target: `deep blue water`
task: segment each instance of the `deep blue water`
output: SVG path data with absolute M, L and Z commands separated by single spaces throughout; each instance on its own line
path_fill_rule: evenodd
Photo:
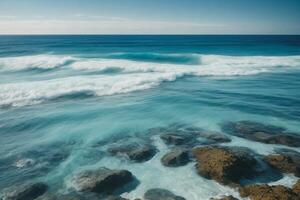
M 154 138 L 155 143 L 160 151 L 152 160 L 142 164 L 135 164 L 103 155 L 103 149 L 97 143 L 121 135 L 145 134 L 150 128 L 165 127 L 175 123 L 216 131 L 220 131 L 220 124 L 227 121 L 250 120 L 284 127 L 291 132 L 300 133 L 300 36 L 266 36 L 0 36 L 0 188 L 5 188 L 15 184 L 29 180 L 39 180 L 47 182 L 53 191 L 64 193 L 68 192 L 70 187 L 69 179 L 76 171 L 97 166 L 129 169 L 139 179 L 140 185 L 134 190 L 123 195 L 127 197 L 141 197 L 146 190 L 153 187 L 161 187 L 175 191 L 190 200 L 204 199 L 223 194 L 237 194 L 231 189 L 220 185 L 196 175 L 193 163 L 177 169 L 168 169 L 160 164 L 160 157 L 168 150 L 161 142 Z M 279 145 L 268 145 L 230 136 L 233 141 L 227 145 L 248 147 L 260 154 L 269 154 Z M 286 176 L 281 183 L 287 185 L 295 179 Z M 19 161 L 26 160 L 32 162 L 29 167 L 20 165 Z M 292 148 L 298 152 L 300 148 Z

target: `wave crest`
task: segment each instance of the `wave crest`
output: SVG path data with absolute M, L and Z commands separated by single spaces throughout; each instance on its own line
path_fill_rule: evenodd
M 66 56 L 46 55 L 36 55 L 34 56 L 28 56 L 14 57 L 10 57 L 0 58 L 0 68 L 1 68 L 5 71 L 15 71 L 33 69 L 42 69 L 46 70 L 55 68 L 63 66 L 69 64 L 74 61 L 76 59 L 70 56 Z
M 90 76 L 86 77 L 82 76 L 57 79 L 40 81 L 29 82 L 8 84 L 1 84 L 0 91 L 0 107 L 20 106 L 37 104 L 48 100 L 70 96 L 78 96 L 75 94 L 86 94 L 100 96 L 118 94 L 147 89 L 158 85 L 163 81 L 171 81 L 176 79 L 176 74 L 159 74 L 157 73 L 150 76 L 147 74 L 134 74 L 110 76 Z
M 40 103 L 48 100 L 65 98 L 112 95 L 148 89 L 156 86 L 165 81 L 173 81 L 180 77 L 187 75 L 198 76 L 233 76 L 252 75 L 267 72 L 276 72 L 289 69 L 295 67 L 300 67 L 300 56 L 284 56 L 280 57 L 260 56 L 229 56 L 207 55 L 199 55 L 199 59 L 202 63 L 198 65 L 187 65 L 163 63 L 144 62 L 118 59 L 77 58 L 65 56 L 47 56 L 27 57 L 28 60 L 9 58 L 0 59 L 0 66 L 4 59 L 7 64 L 15 67 L 14 69 L 20 68 L 22 63 L 28 64 L 32 67 L 40 67 L 51 68 L 63 65 L 67 68 L 77 71 L 87 71 L 91 72 L 98 71 L 114 71 L 114 74 L 91 75 L 86 75 L 56 79 L 6 84 L 1 84 L 0 91 L 0 107 L 13 106 L 21 106 Z M 35 57 L 34 61 L 30 60 Z M 8 62 L 10 60 L 14 62 Z

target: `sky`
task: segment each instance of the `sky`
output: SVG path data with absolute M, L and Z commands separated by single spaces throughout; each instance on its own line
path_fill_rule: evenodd
M 300 34 L 300 0 L 0 0 L 0 34 Z

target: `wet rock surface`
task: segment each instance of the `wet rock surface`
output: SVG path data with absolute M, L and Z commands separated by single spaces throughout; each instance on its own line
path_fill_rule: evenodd
M 166 154 L 161 158 L 161 162 L 164 166 L 173 167 L 177 167 L 186 165 L 190 160 L 189 155 L 189 151 L 186 149 L 177 148 L 172 150 Z
M 128 199 L 118 196 L 110 196 L 105 199 L 106 200 L 128 200 Z
M 237 122 L 232 122 L 226 123 L 222 125 L 222 130 L 233 135 L 244 138 L 249 140 L 270 144 L 279 144 L 288 146 L 293 147 L 300 147 L 300 135 L 295 134 L 286 132 L 284 128 L 271 125 L 267 125 L 255 122 L 249 121 L 239 121 Z
M 111 156 L 116 156 L 127 159 L 134 162 L 144 162 L 150 160 L 157 153 L 157 149 L 153 144 L 152 146 L 152 141 L 148 135 L 141 136 L 139 135 L 135 136 L 124 135 L 117 137 L 112 141 L 109 141 L 105 143 L 104 144 L 106 151 Z
M 200 134 L 200 137 L 205 138 L 209 141 L 207 143 L 211 144 L 216 143 L 226 143 L 231 142 L 231 139 L 227 136 L 223 134 L 217 132 L 207 131 L 202 131 L 198 134 Z
M 292 188 L 294 193 L 296 193 L 300 198 L 300 178 L 293 187 L 294 188 Z
M 192 127 L 184 125 L 174 125 L 172 126 L 159 129 L 155 131 L 159 133 L 161 139 L 163 140 L 165 144 L 169 145 L 178 146 L 193 147 L 199 145 L 208 144 L 212 144 L 230 142 L 231 140 L 230 138 L 223 134 L 216 132 L 205 130 L 201 128 L 196 127 Z
M 144 195 L 144 199 L 147 200 L 185 200 L 185 198 L 176 195 L 168 190 L 164 189 L 156 188 L 155 189 L 151 189 L 147 191 Z
M 220 198 L 212 198 L 209 200 L 238 200 L 238 199 L 230 195 L 231 196 L 224 196 Z
M 130 182 L 133 181 L 133 176 L 130 171 L 124 170 L 112 170 L 105 168 L 99 168 L 101 169 L 93 170 L 89 170 L 81 172 L 75 175 L 72 180 L 72 184 L 74 188 L 78 191 L 82 192 L 83 191 L 109 194 Z
M 157 151 L 155 147 L 151 145 L 140 144 L 136 143 L 132 143 L 130 144 L 120 145 L 116 145 L 113 147 L 108 148 L 109 155 L 110 154 L 116 156 L 116 155 L 123 156 L 124 156 L 133 161 L 138 162 L 144 162 L 149 160 L 155 155 Z
M 280 185 L 273 186 L 269 186 L 269 185 L 264 184 L 262 185 L 251 185 L 240 188 L 239 192 L 240 192 L 241 197 L 248 197 L 252 200 L 299 200 L 299 196 L 291 189 Z
M 246 149 L 233 148 L 217 147 L 200 147 L 193 150 L 194 155 L 197 161 L 197 165 L 196 166 L 198 173 L 202 176 L 206 178 L 213 179 L 220 183 L 225 184 L 238 184 L 242 178 L 247 178 L 252 177 L 255 173 L 255 167 L 257 162 L 250 154 Z
M 26 184 L 18 186 L 5 189 L 2 195 L 1 199 L 6 200 L 32 200 L 42 195 L 47 191 L 48 187 L 46 184 L 42 183 L 29 183 L 31 184 Z
M 271 166 L 276 169 L 284 173 L 293 173 L 295 176 L 300 177 L 300 153 L 290 150 L 277 150 L 277 153 L 275 154 L 265 156 L 264 160 Z

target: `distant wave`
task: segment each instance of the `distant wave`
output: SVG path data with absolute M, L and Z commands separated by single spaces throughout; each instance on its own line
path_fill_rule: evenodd
M 181 64 L 195 64 L 193 65 L 199 64 L 199 56 L 196 54 L 172 54 L 154 53 L 114 53 L 106 55 L 106 58 L 111 59 L 121 59 L 139 61 L 153 62 L 162 63 Z
M 253 75 L 266 72 L 275 72 L 282 68 L 287 69 L 296 67 L 300 67 L 300 56 L 284 56 L 280 57 L 262 56 L 230 56 L 208 55 L 198 55 L 201 64 L 195 65 L 189 65 L 162 63 L 145 62 L 119 59 L 81 58 L 77 58 L 66 56 L 40 56 L 22 57 L 25 58 L 24 62 L 21 57 L 15 58 L 1 58 L 0 63 L 4 63 L 14 67 L 14 69 L 21 69 L 25 65 L 38 67 L 53 68 L 63 65 L 71 70 L 92 72 L 95 71 L 116 71 L 112 74 L 96 73 L 93 75 L 85 75 L 56 79 L 37 81 L 12 83 L 8 84 L 1 84 L 0 91 L 0 106 L 2 107 L 31 105 L 54 99 L 61 98 L 91 96 L 100 96 L 118 94 L 148 89 L 157 86 L 165 81 L 173 81 L 180 77 L 187 75 L 198 76 L 234 76 Z
M 106 58 L 81 58 L 72 56 L 56 55 L 47 55 L 47 54 L 31 56 L 9 57 L 0 58 L 0 69 L 8 71 L 16 71 L 32 69 L 40 69 L 45 70 L 58 68 L 63 66 L 67 66 L 75 70 L 89 70 L 94 71 L 121 70 L 127 72 L 159 72 L 184 71 L 199 72 L 206 70 L 220 70 L 221 73 L 227 71 L 225 75 L 230 73 L 230 71 L 245 71 L 247 75 L 247 71 L 265 71 L 271 68 L 278 67 L 295 67 L 300 66 L 300 56 L 233 56 L 211 55 L 189 54 L 154 54 L 147 53 L 133 54 L 109 54 L 113 57 L 118 57 L 118 59 Z M 134 60 L 135 57 L 150 58 L 143 61 Z M 172 59 L 179 60 L 179 64 L 172 64 Z M 171 60 L 170 63 L 164 62 L 157 62 L 160 60 Z M 193 65 L 190 64 L 193 60 Z M 216 74 L 220 74 L 217 71 Z
M 16 71 L 32 69 L 40 69 L 47 70 L 56 68 L 69 64 L 74 61 L 76 60 L 76 59 L 70 56 L 65 56 L 49 55 L 44 54 L 44 55 L 23 56 L 17 57 L 8 57 L 0 58 L 0 69 L 4 70 L 5 71 Z
M 120 59 L 91 59 L 79 60 L 71 64 L 70 67 L 77 70 L 105 71 L 111 69 L 134 73 L 156 72 L 167 73 L 169 72 L 182 73 L 194 75 L 216 75 L 220 76 L 243 75 L 249 75 L 263 72 L 272 71 L 276 68 L 288 67 L 300 67 L 300 56 L 284 56 L 280 57 L 262 56 L 231 56 L 209 55 L 198 55 L 198 58 L 201 64 L 195 65 L 183 65 L 164 63 L 159 63 L 135 61 Z

